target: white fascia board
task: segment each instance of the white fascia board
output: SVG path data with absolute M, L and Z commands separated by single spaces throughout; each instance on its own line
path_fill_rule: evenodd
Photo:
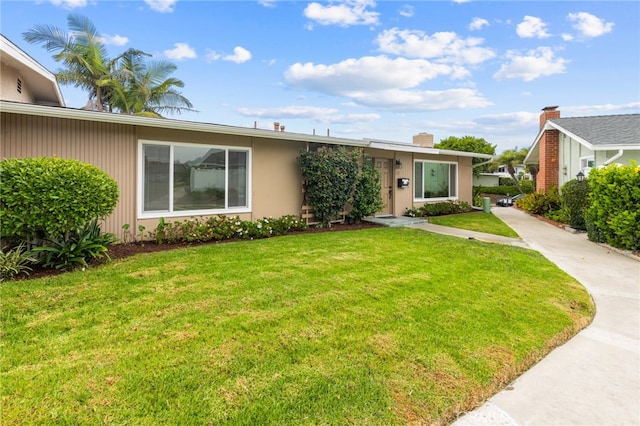
M 405 152 L 418 153 L 436 155 L 446 155 L 477 158 L 492 159 L 494 156 L 486 154 L 449 150 L 445 150 L 434 148 L 421 147 L 416 145 L 386 142 L 372 140 L 368 140 L 369 146 L 370 148 L 390 151 Z
M 26 68 L 32 71 L 44 79 L 49 81 L 61 106 L 65 105 L 64 100 L 54 73 L 53 73 L 39 63 L 4 36 L 0 34 L 0 52 L 9 56 Z
M 152 118 L 105 112 L 90 111 L 78 109 L 45 106 L 4 101 L 0 101 L 0 111 L 4 112 L 58 118 L 108 123 L 158 128 L 191 131 L 273 139 L 325 144 L 367 147 L 367 143 L 361 140 L 319 136 L 287 132 L 239 127 L 199 122 L 184 121 L 166 118 Z

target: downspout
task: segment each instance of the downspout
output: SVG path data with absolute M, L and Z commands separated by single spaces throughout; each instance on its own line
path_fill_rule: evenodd
M 623 149 L 619 149 L 617 153 L 612 157 L 606 160 L 604 163 L 605 166 L 610 164 L 614 161 L 621 157 L 623 155 L 624 151 Z

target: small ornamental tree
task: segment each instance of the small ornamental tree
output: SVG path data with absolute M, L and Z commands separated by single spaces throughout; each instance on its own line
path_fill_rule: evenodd
M 364 162 L 360 173 L 356 181 L 355 190 L 351 201 L 352 209 L 348 216 L 358 222 L 363 218 L 372 215 L 379 211 L 384 207 L 381 195 L 381 190 L 380 173 L 371 162 Z
M 588 181 L 580 182 L 574 179 L 564 184 L 561 190 L 561 199 L 562 207 L 567 213 L 569 224 L 572 228 L 580 230 L 586 230 L 585 217 L 585 213 L 589 206 L 589 185 Z
M 8 159 L 0 161 L 0 237 L 32 242 L 38 239 L 64 239 L 94 219 L 103 219 L 113 211 L 117 203 L 119 194 L 117 183 L 108 175 L 96 166 L 69 159 L 40 157 L 42 158 Z
M 313 207 L 315 217 L 323 227 L 330 227 L 332 220 L 336 219 L 345 207 L 351 196 L 358 175 L 360 151 L 356 150 L 350 151 L 343 147 L 335 148 L 322 147 L 316 151 L 302 152 L 298 157 L 298 161 L 301 168 L 303 177 L 306 182 L 306 189 L 307 203 Z

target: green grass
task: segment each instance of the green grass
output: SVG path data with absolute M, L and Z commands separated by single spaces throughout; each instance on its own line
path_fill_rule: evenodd
M 518 234 L 493 214 L 489 214 L 478 212 L 465 213 L 443 216 L 429 217 L 427 222 L 439 225 L 446 226 L 480 232 L 504 236 L 517 238 Z
M 406 228 L 380 228 L 360 231 L 318 233 L 235 243 L 216 244 L 133 257 L 94 269 L 43 279 L 5 283 L 0 286 L 2 335 L 1 346 L 2 424 L 247 424 L 368 424 L 447 423 L 459 412 L 480 403 L 590 321 L 595 310 L 585 289 L 535 251 L 459 239 Z

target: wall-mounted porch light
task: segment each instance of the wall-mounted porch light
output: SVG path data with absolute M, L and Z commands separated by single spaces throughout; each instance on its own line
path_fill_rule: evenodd
M 580 170 L 576 176 L 577 181 L 579 182 L 583 182 L 585 178 L 585 176 L 583 172 L 582 173 L 582 169 L 581 172 Z
M 395 164 L 397 169 L 401 169 L 402 168 L 402 164 L 400 160 L 398 158 L 396 161 L 395 159 Z

